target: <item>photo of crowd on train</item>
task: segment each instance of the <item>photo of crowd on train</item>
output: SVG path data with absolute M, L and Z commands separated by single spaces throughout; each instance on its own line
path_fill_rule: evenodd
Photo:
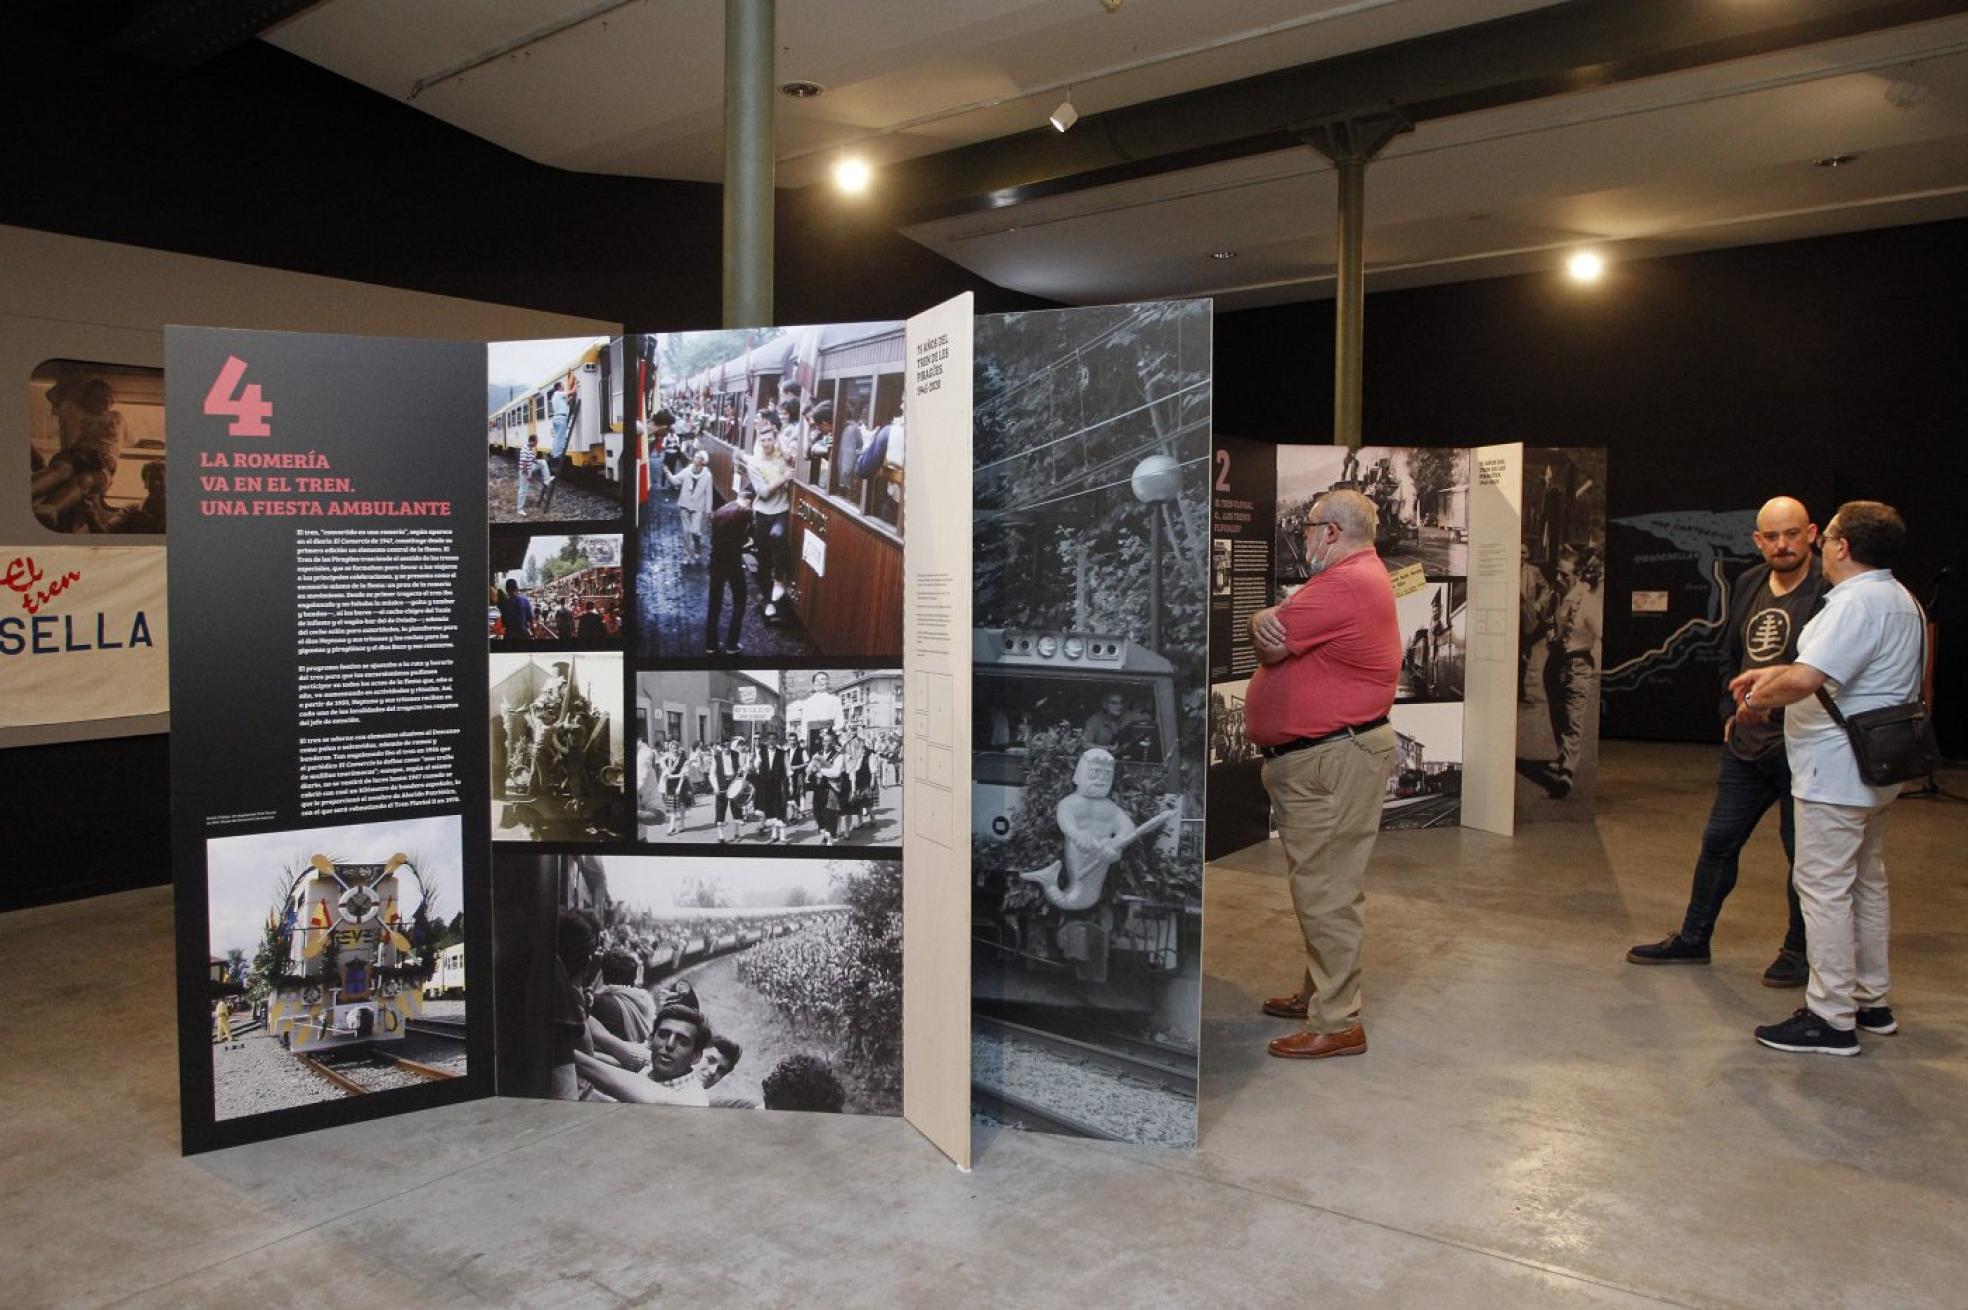
M 892 660 L 900 657 L 906 440 L 903 406 L 904 323 L 876 323 L 648 335 L 635 338 L 642 418 L 635 485 L 640 551 L 638 654 L 643 658 L 830 656 Z
M 490 592 L 487 613 L 489 639 L 495 648 L 542 642 L 607 643 L 620 636 L 624 613 L 620 534 L 575 535 L 495 536 L 490 539 Z
M 213 839 L 206 846 L 214 1118 L 223 1120 L 458 1077 L 466 1071 L 461 819 L 451 816 L 275 832 Z
M 900 669 L 784 670 L 699 669 L 644 672 L 637 676 L 634 788 L 639 840 L 657 844 L 686 842 L 814 848 L 830 846 L 898 846 L 902 837 L 904 674 Z
M 493 837 L 497 840 L 605 841 L 629 837 L 627 794 L 625 790 L 622 696 L 623 665 L 620 653 L 572 651 L 534 654 L 498 653 L 490 654 L 489 724 Z
M 1520 555 L 1517 759 L 1519 816 L 1589 818 L 1596 788 L 1606 557 L 1606 456 L 1602 448 L 1567 449 L 1526 447 Z
M 731 858 L 721 860 L 585 855 L 560 857 L 550 1095 L 557 1099 L 880 1114 L 901 1112 L 902 885 L 900 864 L 892 861 Z
M 1396 695 L 1397 701 L 1460 701 L 1464 698 L 1465 670 L 1467 582 L 1464 578 L 1428 584 L 1396 600 L 1396 613 L 1404 645 Z
M 1382 831 L 1458 826 L 1461 813 L 1463 704 L 1459 703 L 1397 703 L 1389 716 L 1396 733 L 1395 763 L 1388 779 L 1381 821 Z
M 1464 449 L 1313 445 L 1293 444 L 1278 447 L 1276 557 L 1278 578 L 1284 582 L 1305 580 L 1304 537 L 1311 506 L 1318 496 L 1335 489 L 1354 489 L 1369 497 L 1379 514 L 1375 549 L 1390 571 L 1419 563 L 1428 578 L 1467 576 L 1467 531 L 1468 452 Z
M 1207 301 L 980 317 L 975 334 L 975 562 L 973 724 L 973 1100 L 982 1119 L 1036 1130 L 1187 1144 L 1194 1138 L 1201 925 L 1201 808 L 1205 751 L 1207 614 L 1210 558 L 1207 489 L 1211 423 L 1211 320 Z
M 487 350 L 488 406 L 488 503 L 491 522 L 620 521 L 624 502 L 624 338 L 569 338 L 489 343 Z
M 33 370 L 28 381 L 29 491 L 33 516 L 49 531 L 73 534 L 163 534 L 166 530 L 164 378 L 160 369 L 50 359 Z

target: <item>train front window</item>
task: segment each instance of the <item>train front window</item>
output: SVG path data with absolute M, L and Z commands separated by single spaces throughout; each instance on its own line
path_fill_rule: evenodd
M 1024 669 L 978 671 L 973 702 L 973 741 L 975 750 L 1011 754 L 1025 753 L 1036 736 L 1049 733 L 1078 742 L 1083 747 L 1102 746 L 1124 762 L 1159 763 L 1165 758 L 1170 725 L 1158 722 L 1156 684 L 1150 679 L 1068 677 L 1049 676 Z

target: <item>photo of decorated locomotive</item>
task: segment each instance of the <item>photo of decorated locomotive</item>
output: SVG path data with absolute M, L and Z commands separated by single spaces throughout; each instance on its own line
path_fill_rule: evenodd
M 293 880 L 277 922 L 270 918 L 269 932 L 287 938 L 287 971 L 275 979 L 266 1003 L 268 1031 L 293 1051 L 314 1051 L 359 1043 L 402 1040 L 410 1022 L 423 1014 L 423 985 L 433 961 L 421 944 L 431 940 L 422 876 L 405 855 L 397 852 L 381 863 L 337 863 L 317 853 Z

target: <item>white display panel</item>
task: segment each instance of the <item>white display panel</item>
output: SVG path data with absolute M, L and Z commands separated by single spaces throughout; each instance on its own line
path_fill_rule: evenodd
M 1518 711 L 1520 626 L 1519 589 L 1523 448 L 1520 442 L 1475 448 L 1473 452 L 1469 513 L 1469 603 L 1465 697 L 1463 825 L 1508 836 L 1514 833 L 1516 720 Z

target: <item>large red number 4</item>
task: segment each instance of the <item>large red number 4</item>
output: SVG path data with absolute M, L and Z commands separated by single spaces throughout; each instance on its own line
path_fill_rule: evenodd
M 268 424 L 273 408 L 272 403 L 264 400 L 261 387 L 257 383 L 240 387 L 247 365 L 237 357 L 230 354 L 203 401 L 203 412 L 208 415 L 233 416 L 233 421 L 228 428 L 229 435 L 262 437 L 272 435 Z

